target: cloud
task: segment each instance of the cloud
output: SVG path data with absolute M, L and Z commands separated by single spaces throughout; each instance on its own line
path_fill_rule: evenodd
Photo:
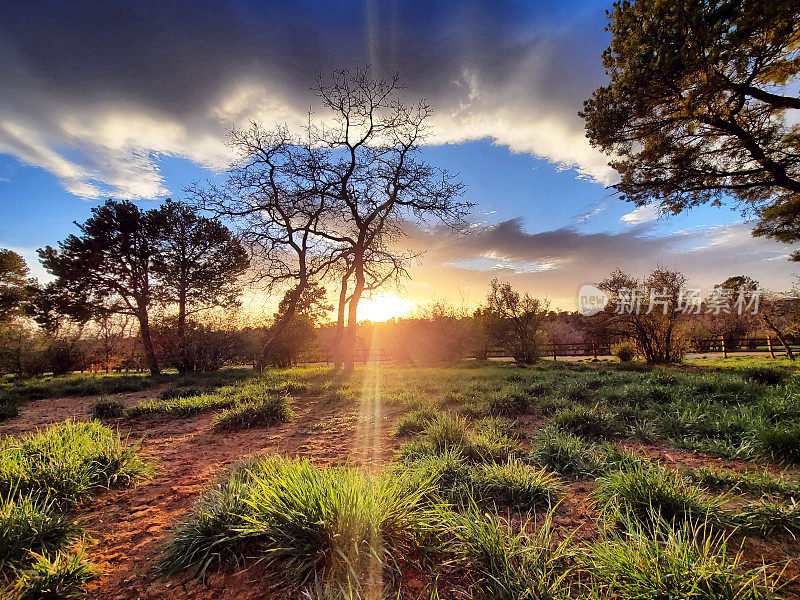
M 743 274 L 754 277 L 766 288 L 781 290 L 786 288 L 795 272 L 793 265 L 784 259 L 788 247 L 770 240 L 750 236 L 752 224 L 743 222 L 717 227 L 701 228 L 656 237 L 648 225 L 634 226 L 620 233 L 583 233 L 571 227 L 531 234 L 524 231 L 522 219 L 514 219 L 494 225 L 472 230 L 468 235 L 457 235 L 409 227 L 406 245 L 415 250 L 426 250 L 419 265 L 410 272 L 415 283 L 434 282 L 428 291 L 417 285 L 414 292 L 423 299 L 428 295 L 448 295 L 455 298 L 462 290 L 472 298 L 482 299 L 490 280 L 496 277 L 509 281 L 516 287 L 550 299 L 555 307 L 575 310 L 577 292 L 582 284 L 597 282 L 617 267 L 638 276 L 645 275 L 658 264 L 684 272 L 692 285 L 703 288 L 710 287 L 733 275 Z M 536 268 L 518 268 L 522 264 Z
M 589 6 L 543 1 L 534 5 L 486 2 L 364 3 L 192 2 L 165 0 L 157 5 L 130 3 L 104 5 L 78 0 L 67 5 L 57 2 L 24 3 L 5 11 L 0 29 L 0 151 L 52 172 L 70 192 L 83 197 L 159 197 L 169 192 L 157 167 L 159 156 L 183 156 L 215 170 L 231 159 L 223 142 L 229 127 L 252 119 L 301 125 L 315 99 L 307 91 L 317 75 L 370 63 L 377 73 L 399 72 L 409 97 L 427 97 L 435 109 L 432 143 L 452 143 L 487 138 L 516 152 L 529 153 L 607 184 L 615 178 L 604 157 L 587 143 L 578 111 L 583 100 L 605 79 L 599 56 L 607 41 L 602 10 Z
M 620 220 L 630 225 L 638 225 L 656 220 L 660 217 L 661 214 L 657 205 L 650 204 L 639 207 L 621 217 Z

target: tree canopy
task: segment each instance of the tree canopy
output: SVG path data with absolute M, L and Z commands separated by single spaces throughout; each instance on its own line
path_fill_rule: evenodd
M 758 215 L 762 221 L 754 233 L 793 243 L 800 238 L 796 222 L 800 216 L 800 127 L 797 120 L 800 100 L 792 91 L 800 73 L 800 4 L 794 0 L 627 0 L 615 3 L 608 13 L 613 40 L 602 56 L 611 83 L 596 90 L 582 112 L 590 142 L 612 156 L 611 164 L 622 177 L 616 187 L 624 198 L 641 205 L 656 201 L 664 213 L 675 213 L 703 203 L 721 204 L 734 199 L 744 211 Z

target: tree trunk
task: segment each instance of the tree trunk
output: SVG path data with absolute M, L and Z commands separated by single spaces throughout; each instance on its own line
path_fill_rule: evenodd
M 179 293 L 178 306 L 177 331 L 177 335 L 179 342 L 182 341 L 185 335 L 186 325 L 186 313 L 187 305 L 186 290 L 182 288 Z
M 138 316 L 140 327 L 140 337 L 144 347 L 146 359 L 150 370 L 151 375 L 159 375 L 160 371 L 152 341 L 148 315 L 146 309 L 140 309 Z
M 767 326 L 774 332 L 783 346 L 786 352 L 787 357 L 792 361 L 796 360 L 790 346 L 782 332 L 780 330 L 765 313 L 761 312 L 762 318 Z
M 355 367 L 355 350 L 357 319 L 357 307 L 364 289 L 365 280 L 363 270 L 363 265 L 359 262 L 356 266 L 356 283 L 348 307 L 348 314 L 347 329 L 344 338 L 344 370 L 349 373 L 353 371 Z
M 347 286 L 349 277 L 352 271 L 348 271 L 342 276 L 337 315 L 337 321 L 334 342 L 334 368 L 341 369 L 343 365 L 343 353 L 345 312 L 345 308 L 347 304 Z
M 296 313 L 297 305 L 307 285 L 307 281 L 302 280 L 294 289 L 290 297 L 290 302 L 285 313 L 269 328 L 266 338 L 262 347 L 260 356 L 255 365 L 255 370 L 262 372 L 267 365 L 269 351 L 274 342 L 286 328 Z

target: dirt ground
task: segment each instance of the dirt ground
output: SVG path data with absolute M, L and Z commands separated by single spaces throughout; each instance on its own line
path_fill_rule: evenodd
M 391 461 L 402 440 L 394 437 L 395 423 L 404 408 L 386 405 L 376 412 L 375 408 L 313 398 L 294 398 L 295 418 L 289 423 L 270 428 L 228 433 L 211 432 L 212 413 L 176 419 L 146 417 L 115 422 L 122 436 L 141 444 L 141 454 L 158 467 L 155 476 L 133 488 L 102 492 L 79 510 L 80 520 L 90 538 L 88 548 L 92 561 L 100 568 L 101 576 L 91 585 L 89 597 L 101 600 L 195 600 L 281 598 L 281 592 L 264 592 L 273 582 L 256 565 L 244 571 L 212 574 L 203 583 L 187 574 L 179 578 L 160 578 L 155 568 L 161 546 L 177 522 L 184 518 L 199 494 L 224 472 L 229 464 L 257 453 L 277 453 L 308 458 L 318 465 L 358 464 L 375 472 Z M 20 417 L 0 423 L 0 436 L 21 434 L 69 418 L 88 420 L 94 397 L 37 400 L 24 406 Z M 582 481 L 569 484 L 554 518 L 564 535 L 578 528 L 576 539 L 592 538 L 596 533 L 589 497 L 595 483 Z M 662 463 L 695 467 L 709 464 L 739 470 L 755 467 L 751 464 L 713 459 L 659 445 L 626 442 L 625 446 L 659 459 Z M 756 566 L 764 562 L 786 563 L 787 557 L 800 557 L 800 542 L 788 536 L 778 536 L 768 541 L 746 539 L 743 548 L 749 562 Z M 160 387 L 113 396 L 128 406 L 157 397 Z M 800 573 L 797 559 L 791 561 L 785 574 L 792 576 Z M 800 597 L 800 586 L 792 584 L 786 597 Z M 535 419 L 525 428 L 530 434 L 541 424 Z

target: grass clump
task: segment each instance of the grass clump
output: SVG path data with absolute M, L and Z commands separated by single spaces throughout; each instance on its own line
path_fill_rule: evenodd
M 579 479 L 585 477 L 593 477 L 602 472 L 604 467 L 593 444 L 569 432 L 564 431 L 555 426 L 550 425 L 542 429 L 537 437 L 533 442 L 530 456 L 533 461 L 563 477 L 571 479 Z
M 128 411 L 128 416 L 134 417 L 160 415 L 167 415 L 178 418 L 191 416 L 215 409 L 222 409 L 227 408 L 235 404 L 237 400 L 234 396 L 215 392 L 185 397 L 177 397 L 167 400 L 163 400 L 142 402 Z
M 33 562 L 28 568 L 21 572 L 12 588 L 12 599 L 17 600 L 65 600 L 85 597 L 85 585 L 97 576 L 83 551 L 79 550 L 73 553 L 59 552 L 52 558 L 42 554 L 32 554 Z
M 769 501 L 763 501 L 745 507 L 741 512 L 736 515 L 736 522 L 747 532 L 764 537 L 769 536 L 777 532 L 789 533 L 793 536 L 800 532 L 800 506 L 793 501 L 787 506 Z
M 768 470 L 737 472 L 725 469 L 708 466 L 697 469 L 687 469 L 685 475 L 693 482 L 714 489 L 726 489 L 730 491 L 741 492 L 761 496 L 771 496 L 794 497 L 800 495 L 800 484 L 785 477 L 772 475 Z
M 86 422 L 66 421 L 20 438 L 8 437 L 0 442 L 0 494 L 29 495 L 43 499 L 50 499 L 62 508 L 76 504 L 87 497 L 94 489 L 101 487 L 107 488 L 128 485 L 147 474 L 149 470 L 146 464 L 137 457 L 137 447 L 125 445 L 116 432 L 96 421 Z
M 743 565 L 742 554 L 729 552 L 726 537 L 709 535 L 705 525 L 688 522 L 676 528 L 666 527 L 640 528 L 632 524 L 628 531 L 597 543 L 591 548 L 586 565 L 595 597 L 606 598 L 677 600 L 754 600 L 776 598 L 777 583 L 766 574 L 766 568 L 746 569 Z
M 106 419 L 119 418 L 125 416 L 126 412 L 126 408 L 122 402 L 105 398 L 101 398 L 97 400 L 92 408 L 91 412 L 93 419 Z
M 231 560 L 241 562 L 247 557 L 256 557 L 292 582 L 301 585 L 317 579 L 350 582 L 364 581 L 371 568 L 381 570 L 395 565 L 394 558 L 411 553 L 417 548 L 418 533 L 429 525 L 434 513 L 427 507 L 425 487 L 412 488 L 400 479 L 374 477 L 353 468 L 316 468 L 306 460 L 289 460 L 278 457 L 263 457 L 248 462 L 232 471 L 229 478 L 203 498 L 168 544 L 162 562 L 163 569 L 173 572 L 193 568 L 202 574 L 209 568 Z
M 451 417 L 443 415 L 429 422 L 418 439 L 404 444 L 400 450 L 401 462 L 413 461 L 425 456 L 456 452 L 469 462 L 501 462 L 516 458 L 521 458 L 524 454 L 519 442 L 495 431 L 483 431 L 475 433 L 469 431 L 467 421 L 461 417 Z
M 543 470 L 539 470 L 518 460 L 509 460 L 503 463 L 488 463 L 475 466 L 472 475 L 471 485 L 475 497 L 487 502 L 508 505 L 518 508 L 528 510 L 555 505 L 558 501 L 561 487 L 555 477 Z
M 552 513 L 548 513 L 536 533 L 531 534 L 526 531 L 537 526 L 530 522 L 523 523 L 518 532 L 514 533 L 507 524 L 482 512 L 474 506 L 463 514 L 452 514 L 449 526 L 456 536 L 450 549 L 457 567 L 465 571 L 474 582 L 472 598 L 480 600 L 533 600 L 555 598 L 561 596 L 571 573 L 574 555 L 569 538 L 557 543 L 553 536 Z
M 419 434 L 424 431 L 431 421 L 435 420 L 436 414 L 432 409 L 415 409 L 399 418 L 396 427 L 396 435 L 399 437 L 406 437 Z
M 677 471 L 665 469 L 660 466 L 638 462 L 625 465 L 618 471 L 608 473 L 597 479 L 597 487 L 594 493 L 595 503 L 608 525 L 623 525 L 631 519 L 646 525 L 660 522 L 679 523 L 691 520 L 723 524 L 727 522 L 721 500 L 706 495 L 702 489 L 687 482 Z
M 758 365 L 741 368 L 737 371 L 746 379 L 764 385 L 776 385 L 785 381 L 791 374 L 789 370 L 778 366 L 764 365 Z
M 213 424 L 213 429 L 217 431 L 224 431 L 241 430 L 256 427 L 266 427 L 290 421 L 293 416 L 293 411 L 286 395 L 265 395 L 260 398 L 248 400 L 226 409 L 215 418 Z
M 80 529 L 73 517 L 59 513 L 55 508 L 52 501 L 32 498 L 8 492 L 0 501 L 0 576 L 8 576 L 11 572 L 28 563 L 31 557 L 29 551 L 45 554 L 53 554 L 79 535 Z
M 596 438 L 611 436 L 614 432 L 614 426 L 606 414 L 597 407 L 589 407 L 577 405 L 572 407 L 557 411 L 553 417 L 552 422 L 558 427 L 581 437 Z

